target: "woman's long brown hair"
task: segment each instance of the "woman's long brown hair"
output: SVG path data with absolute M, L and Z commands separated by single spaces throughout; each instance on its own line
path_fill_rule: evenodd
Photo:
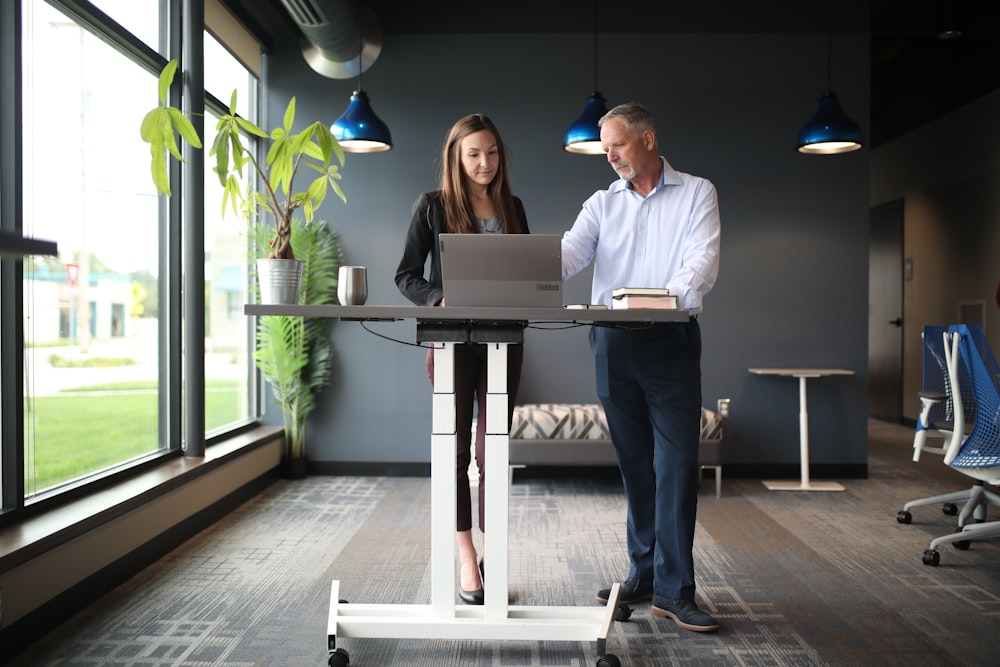
M 466 185 L 466 180 L 461 161 L 461 142 L 465 137 L 483 130 L 491 132 L 496 140 L 499 153 L 499 162 L 496 175 L 487 188 L 487 192 L 501 221 L 505 233 L 523 233 L 507 175 L 507 150 L 493 122 L 484 114 L 472 114 L 459 119 L 451 129 L 444 146 L 442 160 L 443 170 L 441 182 L 442 199 L 448 231 L 452 233 L 479 233 Z

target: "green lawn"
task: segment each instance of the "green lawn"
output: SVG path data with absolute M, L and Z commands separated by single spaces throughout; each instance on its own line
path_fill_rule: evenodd
M 159 441 L 157 394 L 150 382 L 79 388 L 65 395 L 40 397 L 25 402 L 26 492 L 33 493 L 142 455 L 156 451 L 162 445 Z M 208 382 L 206 389 L 206 429 L 210 430 L 238 420 L 244 416 L 245 392 L 237 382 Z

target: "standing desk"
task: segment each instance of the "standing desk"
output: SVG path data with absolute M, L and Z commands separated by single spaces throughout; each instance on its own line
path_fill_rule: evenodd
M 836 482 L 811 482 L 809 476 L 809 444 L 807 398 L 806 381 L 811 378 L 840 375 L 853 375 L 854 371 L 843 369 L 754 368 L 750 368 L 749 372 L 759 375 L 773 375 L 799 378 L 800 416 L 800 482 L 782 480 L 774 481 L 763 481 L 764 485 L 770 490 L 829 491 L 844 491 L 846 487 Z
M 606 607 L 509 605 L 508 591 L 508 556 L 509 442 L 506 364 L 508 344 L 523 342 L 523 330 L 530 322 L 570 324 L 647 325 L 652 323 L 688 321 L 687 310 L 584 310 L 551 308 L 282 305 L 246 305 L 245 313 L 252 316 L 279 315 L 335 318 L 344 321 L 380 321 L 417 320 L 417 341 L 434 347 L 434 389 L 432 407 L 431 463 L 431 604 L 359 604 L 341 601 L 339 580 L 332 581 L 328 625 L 328 648 L 331 664 L 347 665 L 345 650 L 336 648 L 337 637 L 485 640 L 597 641 L 599 667 L 621 665 L 617 657 L 607 653 L 607 640 L 618 604 L 620 584 L 613 585 Z M 486 463 L 485 519 L 491 528 L 483 559 L 491 565 L 484 606 L 456 605 L 454 542 L 456 528 L 456 415 L 454 385 L 454 345 L 462 343 L 488 344 Z

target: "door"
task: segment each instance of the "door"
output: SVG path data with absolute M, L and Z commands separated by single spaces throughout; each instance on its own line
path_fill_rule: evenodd
M 902 423 L 902 328 L 903 270 L 903 201 L 897 200 L 871 209 L 870 222 L 869 299 L 869 416 L 893 423 Z

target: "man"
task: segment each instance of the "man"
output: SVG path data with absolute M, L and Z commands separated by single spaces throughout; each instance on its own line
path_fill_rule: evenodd
M 652 115 L 641 105 L 630 103 L 615 107 L 600 120 L 602 146 L 620 179 L 588 198 L 575 222 L 562 241 L 564 281 L 594 261 L 592 303 L 611 306 L 612 289 L 623 287 L 663 287 L 678 296 L 679 307 L 692 313 L 689 321 L 633 329 L 594 326 L 589 337 L 595 360 L 597 393 L 604 407 L 627 498 L 627 544 L 630 562 L 629 575 L 621 585 L 619 603 L 626 604 L 652 599 L 652 614 L 674 620 L 680 628 L 701 632 L 718 630 L 716 619 L 695 604 L 693 550 L 699 474 L 698 456 L 701 404 L 701 332 L 696 317 L 717 276 L 720 241 L 720 224 L 716 189 L 708 180 L 673 170 L 659 153 Z M 611 588 L 598 591 L 597 600 L 606 605 Z

